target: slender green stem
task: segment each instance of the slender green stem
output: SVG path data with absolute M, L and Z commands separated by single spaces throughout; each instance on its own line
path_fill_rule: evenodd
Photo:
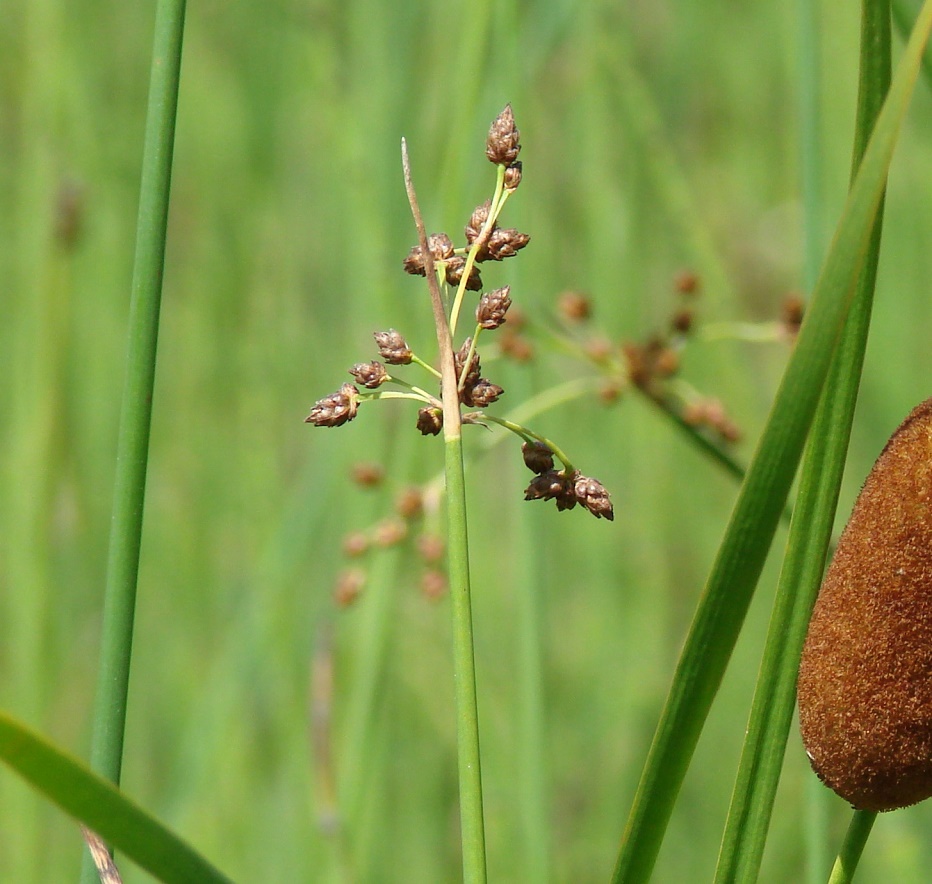
M 852 880 L 865 845 L 876 818 L 876 813 L 865 811 L 855 811 L 853 815 L 842 846 L 830 875 L 828 884 L 849 884 Z
M 551 451 L 563 464 L 566 471 L 571 471 L 575 468 L 572 463 L 558 446 L 547 438 L 515 422 L 483 412 L 476 412 L 476 417 L 481 421 L 491 421 L 509 430 L 527 441 L 536 440 L 547 446 Z
M 497 168 L 496 187 L 493 196 L 488 217 L 479 235 L 469 250 L 461 279 L 456 292 L 450 316 L 449 327 L 451 335 L 455 333 L 464 295 L 466 290 L 466 286 L 480 248 L 484 244 L 494 227 L 498 217 L 510 193 L 504 190 L 504 181 L 505 167 L 500 164 Z
M 410 391 L 410 393 L 402 393 L 395 391 L 390 391 L 380 390 L 378 394 L 372 398 L 411 398 L 426 402 L 433 405 L 440 405 L 440 400 L 422 388 L 396 377 L 392 376 L 391 382 Z
M 453 622 L 455 694 L 457 718 L 461 837 L 464 881 L 468 884 L 483 884 L 486 880 L 486 863 L 477 700 L 468 551 L 467 518 L 460 410 L 450 324 L 447 320 L 431 254 L 428 248 L 426 231 L 413 184 L 406 143 L 402 141 L 403 168 L 408 197 L 424 256 L 440 356 L 445 446 L 445 476 L 447 493 L 448 565 Z
M 892 0 L 892 16 L 897 29 L 904 40 L 908 38 L 915 23 L 922 4 L 921 0 Z M 928 46 L 922 58 L 922 71 L 928 85 L 932 84 L 932 46 Z
M 391 399 L 407 399 L 429 404 L 435 404 L 439 401 L 422 391 L 413 392 L 391 391 L 381 391 L 369 395 L 361 394 L 359 398 L 361 402 Z
M 461 435 L 446 438 L 445 451 L 449 556 L 448 563 L 453 618 L 454 670 L 456 693 L 461 825 L 464 882 L 479 884 L 486 881 L 485 838 L 484 833 L 476 679 L 475 672 L 466 514 L 466 499 Z
M 121 770 L 147 462 L 170 185 L 185 6 L 185 0 L 159 0 L 156 15 L 152 62 L 129 322 L 129 344 L 117 452 L 116 472 L 91 758 L 93 769 L 118 784 Z M 85 863 L 83 881 L 97 880 L 93 867 Z
M 438 379 L 440 378 L 440 372 L 432 366 L 425 362 L 413 353 L 411 362 L 419 365 L 424 368 L 432 374 Z
M 460 393 L 463 391 L 476 350 L 479 337 L 482 331 L 482 326 L 477 324 L 470 341 L 470 346 L 467 352 L 466 358 L 463 363 L 463 368 L 458 383 L 458 390 Z
M 804 289 L 810 292 L 815 284 L 825 247 L 824 212 L 822 193 L 822 141 L 820 137 L 821 114 L 820 5 L 816 0 L 797 0 L 799 28 L 800 138 L 800 171 L 803 214 L 803 275 Z M 805 877 L 808 884 L 818 884 L 828 860 L 828 796 L 818 783 L 808 781 L 804 792 L 804 813 Z

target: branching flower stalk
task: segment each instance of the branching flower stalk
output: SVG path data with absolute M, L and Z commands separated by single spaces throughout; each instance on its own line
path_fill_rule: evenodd
M 406 273 L 426 277 L 437 338 L 439 370 L 414 353 L 401 333 L 394 329 L 374 333 L 381 360 L 357 363 L 349 371 L 355 380 L 316 402 L 306 420 L 316 426 L 337 427 L 356 418 L 360 405 L 387 399 L 409 399 L 421 403 L 415 426 L 424 436 L 444 434 L 448 575 L 454 625 L 454 667 L 457 719 L 461 827 L 464 881 L 485 882 L 486 866 L 468 547 L 462 426 L 498 424 L 521 438 L 524 462 L 536 476 L 525 491 L 525 500 L 553 499 L 559 511 L 580 505 L 598 518 L 613 519 L 613 510 L 608 492 L 598 481 L 582 474 L 555 443 L 518 423 L 492 415 L 486 410 L 504 394 L 504 389 L 483 376 L 477 343 L 481 335 L 503 325 L 512 302 L 510 285 L 484 292 L 478 265 L 513 257 L 529 243 L 529 235 L 497 225 L 503 208 L 521 182 L 520 134 L 508 105 L 490 126 L 485 155 L 496 167 L 496 185 L 491 199 L 474 209 L 465 228 L 466 245 L 458 248 L 447 234 L 427 234 L 415 191 L 406 142 L 401 142 L 405 185 L 419 240 L 403 262 Z M 455 348 L 453 341 L 467 291 L 480 292 L 472 335 Z M 393 366 L 415 365 L 440 382 L 440 397 L 395 375 Z M 554 468 L 554 456 L 563 464 L 560 470 Z

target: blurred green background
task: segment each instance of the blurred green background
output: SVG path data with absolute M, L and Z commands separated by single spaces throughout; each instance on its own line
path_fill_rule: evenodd
M 818 66 L 806 67 L 800 53 L 805 4 L 490 2 L 188 4 L 123 787 L 239 881 L 456 881 L 459 870 L 448 600 L 429 601 L 418 588 L 422 567 L 409 545 L 365 560 L 369 583 L 352 609 L 333 603 L 343 535 L 380 520 L 399 489 L 431 479 L 443 465 L 440 441 L 417 435 L 410 403 L 383 403 L 338 431 L 304 426 L 309 404 L 343 384 L 350 364 L 375 357 L 371 331 L 396 326 L 421 355 L 434 357 L 425 286 L 400 271 L 415 237 L 403 191 L 398 144 L 407 136 L 427 226 L 461 238 L 461 227 L 495 181 L 483 149 L 488 124 L 509 100 L 522 133 L 525 180 L 503 218 L 533 236 L 521 259 L 485 270 L 487 286 L 510 284 L 517 307 L 547 325 L 562 289 L 577 288 L 594 297 L 596 331 L 613 341 L 647 336 L 675 307 L 672 279 L 682 267 L 700 274 L 702 322 L 773 320 L 787 291 L 806 289 L 799 108 L 803 81 L 818 88 L 818 245 L 826 242 L 845 194 L 855 98 L 858 8 L 826 2 L 816 7 Z M 98 1 L 12 0 L 0 16 L 0 704 L 82 757 L 88 754 L 154 7 Z M 631 393 L 611 407 L 583 399 L 532 422 L 614 493 L 614 524 L 520 499 L 529 477 L 511 440 L 471 462 L 468 477 L 490 878 L 497 881 L 607 881 L 626 814 L 686 629 L 737 488 L 641 397 Z M 897 422 L 929 392 L 932 101 L 927 81 L 918 91 L 892 173 L 875 320 L 841 510 L 845 517 L 862 478 Z M 676 809 L 655 880 L 706 880 L 714 867 L 772 596 L 781 537 Z M 698 339 L 684 352 L 683 377 L 704 393 L 721 397 L 746 434 L 735 455 L 747 461 L 787 355 L 786 345 Z M 0 770 L 0 876 L 20 882 L 72 880 L 82 848 L 77 826 Z M 863 880 L 926 881 L 932 860 L 930 808 L 920 807 L 880 818 L 863 860 Z M 802 880 L 807 763 L 793 732 L 762 879 Z M 542 339 L 532 363 L 483 363 L 507 392 L 497 413 L 586 370 Z M 349 481 L 353 463 L 382 462 L 389 477 L 382 491 L 364 492 Z M 541 705 L 528 698 L 535 628 L 539 628 Z M 848 813 L 833 797 L 833 835 L 839 840 Z M 146 879 L 124 863 L 127 882 Z M 466 440 L 480 454 L 481 430 Z

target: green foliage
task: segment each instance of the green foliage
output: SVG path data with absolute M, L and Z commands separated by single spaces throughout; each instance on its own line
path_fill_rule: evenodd
M 64 754 L 9 716 L 0 714 L 0 755 L 8 765 L 63 809 L 92 828 L 96 834 L 161 880 L 185 884 L 223 884 L 230 881 L 190 848 L 117 791 L 109 782 L 90 773 L 76 760 Z
M 673 273 L 687 265 L 705 282 L 697 306 L 701 322 L 773 319 L 785 292 L 803 287 L 795 14 L 792 4 L 476 4 L 276 3 L 188 9 L 123 782 L 140 803 L 238 880 L 431 881 L 454 879 L 459 868 L 448 602 L 432 603 L 418 593 L 419 564 L 406 548 L 367 561 L 369 580 L 355 607 L 339 611 L 331 599 L 343 533 L 381 519 L 398 489 L 442 470 L 440 444 L 417 435 L 408 402 L 370 410 L 339 431 L 304 427 L 308 404 L 346 380 L 345 369 L 365 355 L 373 331 L 398 322 L 428 352 L 432 338 L 422 281 L 403 276 L 399 263 L 415 241 L 401 180 L 398 144 L 407 136 L 429 230 L 461 227 L 463 209 L 488 195 L 482 137 L 491 118 L 510 100 L 525 138 L 525 179 L 508 217 L 533 240 L 510 275 L 516 306 L 545 322 L 564 287 L 591 293 L 597 327 L 614 340 L 642 338 L 668 317 Z M 151 10 L 92 2 L 12 3 L 0 40 L 0 309 L 0 705 L 81 757 L 89 748 L 151 39 Z M 606 879 L 691 616 L 738 490 L 731 477 L 692 447 L 645 399 L 631 393 L 607 409 L 592 397 L 534 420 L 615 492 L 612 525 L 520 501 L 528 477 L 513 447 L 482 454 L 484 430 L 465 435 L 477 662 L 490 880 L 528 879 Z M 930 99 L 920 88 L 893 165 L 872 337 L 839 512 L 845 513 L 869 465 L 903 413 L 929 394 L 927 273 Z M 777 575 L 768 565 L 671 818 L 655 880 L 710 880 L 716 861 Z M 857 23 L 854 7 L 826 3 L 821 10 L 820 216 L 833 228 L 846 198 L 856 91 Z M 684 354 L 683 374 L 700 390 L 722 398 L 746 435 L 734 456 L 748 463 L 790 351 L 785 345 L 697 339 Z M 75 824 L 0 769 L 0 871 L 12 881 L 72 880 L 82 848 Z M 929 807 L 879 818 L 860 865 L 864 880 L 924 881 L 932 859 Z M 799 880 L 803 866 L 803 784 L 811 776 L 797 736 L 791 733 L 761 880 Z M 582 372 L 561 354 L 526 365 L 502 364 L 503 408 Z M 363 492 L 348 482 L 351 463 L 378 459 L 392 476 L 385 491 Z M 832 798 L 829 836 L 840 844 L 848 813 Z M 545 763 L 527 770 L 528 751 L 541 753 Z M 126 881 L 144 880 L 127 862 Z

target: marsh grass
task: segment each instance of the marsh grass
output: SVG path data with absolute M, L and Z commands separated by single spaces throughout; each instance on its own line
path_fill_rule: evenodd
M 485 186 L 460 149 L 509 100 L 515 101 L 534 171 L 509 219 L 535 236 L 519 285 L 547 305 L 564 286 L 592 293 L 600 324 L 615 337 L 637 338 L 667 315 L 670 277 L 685 264 L 706 280 L 702 309 L 709 319 L 770 319 L 783 294 L 801 283 L 795 10 L 790 5 L 619 7 L 495 4 L 495 15 L 413 5 L 401 11 L 367 0 L 355 4 L 189 9 L 178 130 L 123 786 L 238 880 L 260 880 L 273 856 L 278 877 L 294 880 L 447 880 L 458 873 L 448 611 L 417 596 L 406 553 L 380 563 L 357 607 L 337 613 L 330 600 L 334 550 L 346 526 L 373 520 L 389 502 L 346 489 L 345 469 L 353 459 L 382 459 L 416 482 L 434 475 L 419 441 L 400 432 L 398 413 L 371 417 L 381 428 L 310 440 L 299 422 L 309 401 L 379 328 L 410 308 L 412 292 L 396 269 L 411 240 L 395 147 L 404 133 L 422 156 L 448 158 L 417 170 L 426 215 L 450 226 Z M 5 457 L 0 502 L 1 705 L 82 755 L 88 745 L 123 357 L 151 22 L 135 9 L 47 2 L 14 4 L 0 36 L 3 111 L 0 115 L 0 272 L 0 438 Z M 521 505 L 508 490 L 524 481 L 521 464 L 498 450 L 468 482 L 471 518 L 489 863 L 490 879 L 605 880 L 690 617 L 735 497 L 734 482 L 701 457 L 647 403 L 631 397 L 582 421 L 554 411 L 545 426 L 618 493 L 611 544 L 593 526 Z M 863 474 L 902 414 L 928 394 L 927 293 L 929 92 L 920 88 L 893 167 L 872 337 L 840 509 L 846 511 Z M 670 822 L 655 879 L 703 881 L 712 877 L 777 574 L 767 566 Z M 827 3 L 819 13 L 821 224 L 838 218 L 846 189 L 854 114 L 857 26 L 854 10 Z M 80 860 L 78 828 L 4 773 L 0 777 L 2 872 L 14 881 L 70 880 Z M 781 346 L 697 341 L 684 368 L 698 387 L 721 394 L 747 433 L 736 454 L 747 462 L 788 354 Z M 322 621 L 332 624 L 334 761 L 340 787 L 352 793 L 337 833 L 319 824 L 324 803 L 310 745 L 308 687 Z M 931 861 L 926 806 L 880 818 L 860 864 L 863 877 L 922 882 Z M 805 863 L 800 809 L 809 765 L 791 732 L 761 880 L 798 878 Z M 549 387 L 571 368 L 562 359 L 502 368 L 508 393 Z M 78 182 L 80 236 L 54 236 L 64 182 Z M 829 795 L 828 840 L 840 844 L 848 813 Z M 506 559 L 484 554 L 493 540 L 510 544 Z M 468 21 L 467 41 L 451 37 L 450 21 Z

